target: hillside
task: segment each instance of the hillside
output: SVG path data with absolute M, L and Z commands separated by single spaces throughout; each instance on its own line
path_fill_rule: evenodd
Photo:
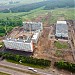
M 12 0 L 12 3 L 11 0 L 0 0 L 0 11 L 3 10 L 13 8 L 17 6 L 25 5 L 28 4 L 35 3 L 43 1 L 44 0 Z

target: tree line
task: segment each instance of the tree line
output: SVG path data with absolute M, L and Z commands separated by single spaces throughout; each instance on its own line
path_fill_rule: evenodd
M 14 12 L 18 13 L 16 12 L 29 12 L 31 10 L 35 10 L 33 9 L 39 8 L 45 5 L 45 2 L 37 2 L 39 3 L 35 3 L 23 5 L 16 7 L 8 9 L 10 10 L 6 9 L 1 11 L 2 12 L 7 13 L 11 12 L 10 11 L 14 13 Z
M 21 61 L 23 64 L 27 63 L 25 64 L 30 64 L 39 66 L 44 67 L 49 67 L 51 65 L 51 61 L 50 60 L 40 59 L 35 58 L 31 57 L 24 56 L 20 55 L 14 55 L 10 53 L 4 53 L 0 52 L 0 57 L 3 56 L 3 58 L 8 59 L 6 60 L 11 60 L 17 62 L 19 62 L 21 59 Z
M 46 5 L 44 9 L 47 10 L 59 8 L 66 8 L 64 7 L 69 8 L 74 7 L 74 0 L 47 0 L 49 1 Z

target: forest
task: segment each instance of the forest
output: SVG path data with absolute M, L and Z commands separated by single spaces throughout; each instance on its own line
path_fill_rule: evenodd
M 48 1 L 44 9 L 48 10 L 58 8 L 66 8 L 64 7 L 69 8 L 74 7 L 74 0 L 48 0 Z
M 36 3 L 29 4 L 23 5 L 16 7 L 8 9 L 7 9 L 0 11 L 1 12 L 7 13 L 10 12 L 10 11 L 15 13 L 16 11 L 16 13 L 19 12 L 28 12 L 37 8 L 44 7 L 43 9 L 48 10 L 59 8 L 69 8 L 74 7 L 74 0 L 46 0 L 48 1 L 44 1 Z
M 3 36 L 7 34 L 5 33 L 7 33 L 13 29 L 13 27 L 18 26 L 22 26 L 22 20 L 19 18 L 14 18 L 12 19 L 7 17 L 6 19 L 0 19 L 0 36 Z

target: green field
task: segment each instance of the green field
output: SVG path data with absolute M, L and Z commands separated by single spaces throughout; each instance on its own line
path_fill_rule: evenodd
M 75 8 L 59 8 L 61 9 L 56 9 L 51 11 L 52 15 L 51 19 L 50 20 L 52 23 L 56 21 L 57 21 L 58 17 L 64 17 L 66 21 L 67 20 L 75 20 Z
M 34 10 L 30 12 L 30 14 L 23 16 L 22 17 L 23 21 L 28 20 L 33 20 L 39 16 L 43 15 L 47 15 L 49 12 L 51 15 L 51 17 L 49 19 L 49 23 L 52 24 L 56 23 L 56 22 L 58 19 L 58 17 L 64 17 L 66 21 L 67 20 L 75 20 L 75 15 L 74 14 L 75 10 L 72 8 L 63 8 L 52 10 L 43 10 L 43 8 L 39 8 L 39 9 Z
M 62 16 L 66 19 L 64 20 L 75 20 L 75 14 L 74 16 L 75 11 L 74 8 L 63 8 L 52 10 L 43 10 L 43 6 L 42 8 L 40 8 L 33 10 L 29 12 L 13 13 L 0 13 L 0 18 L 4 18 L 3 19 L 7 17 L 13 18 L 14 17 L 18 17 L 22 18 L 23 21 L 28 20 L 32 20 L 38 17 L 38 16 L 45 15 L 49 13 L 51 14 L 50 21 L 50 23 L 54 23 L 59 19 L 57 18 Z
M 57 49 L 67 49 L 68 48 L 68 44 L 64 42 L 64 43 L 58 41 L 57 40 L 54 44 Z

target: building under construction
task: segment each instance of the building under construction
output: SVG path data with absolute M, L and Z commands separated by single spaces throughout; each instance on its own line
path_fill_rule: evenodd
M 57 21 L 56 25 L 56 29 L 55 36 L 58 38 L 68 38 L 68 26 L 66 21 Z
M 27 31 L 31 31 L 42 30 L 43 28 L 42 23 L 40 22 L 23 22 L 23 26 L 26 32 Z
M 19 50 L 29 52 L 33 52 L 33 45 L 32 41 L 28 38 L 26 40 L 18 39 L 6 38 L 8 39 L 3 40 L 4 43 L 6 48 L 9 49 Z
M 25 24 L 24 26 L 23 24 L 23 29 L 24 30 L 20 29 L 21 31 L 16 32 L 16 34 L 14 33 L 15 36 L 14 37 L 12 36 L 9 37 L 8 35 L 7 38 L 6 37 L 3 41 L 5 45 L 5 46 L 7 49 L 11 49 L 23 51 L 29 52 L 33 52 L 33 44 L 37 44 L 39 38 L 41 34 L 43 27 L 42 28 L 42 23 L 38 22 L 39 23 L 34 22 L 30 23 L 32 22 L 25 22 Z M 24 21 L 23 23 L 24 24 Z

